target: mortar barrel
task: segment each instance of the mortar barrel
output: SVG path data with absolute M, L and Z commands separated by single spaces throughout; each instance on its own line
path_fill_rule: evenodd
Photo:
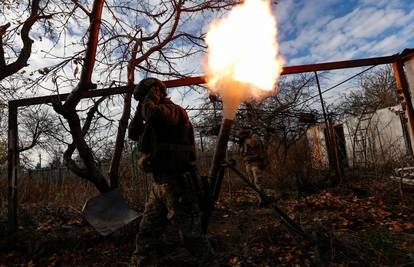
M 227 148 L 227 144 L 229 139 L 231 128 L 234 121 L 227 119 L 223 119 L 217 141 L 213 158 L 212 163 L 209 174 L 210 179 L 210 185 L 211 191 L 213 195 L 214 200 L 217 200 L 218 198 L 224 174 L 223 169 L 221 166 L 225 158 Z

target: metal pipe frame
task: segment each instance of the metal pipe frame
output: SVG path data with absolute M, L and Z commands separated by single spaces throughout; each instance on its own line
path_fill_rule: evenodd
M 12 100 L 8 102 L 9 115 L 8 122 L 9 122 L 8 129 L 8 226 L 11 233 L 16 232 L 17 228 L 17 179 L 18 151 L 17 147 L 18 139 L 18 125 L 17 121 L 18 107 L 50 103 L 56 101 L 64 101 L 70 94 L 53 95 L 36 97 L 22 99 Z M 330 70 L 361 67 L 367 66 L 387 64 L 394 64 L 398 62 L 403 62 L 414 57 L 414 49 L 405 49 L 402 53 L 389 56 L 342 61 L 284 67 L 282 71 L 281 75 L 285 75 Z M 126 86 L 117 87 L 85 91 L 80 98 L 89 98 L 112 95 L 124 94 L 129 92 Z M 206 76 L 198 76 L 194 77 L 187 77 L 173 80 L 169 80 L 164 82 L 168 88 L 196 85 L 200 85 L 206 83 Z M 404 72 L 400 67 L 394 69 L 399 77 L 404 77 L 401 88 L 404 92 L 404 96 L 410 95 Z M 406 112 L 409 118 L 414 118 L 414 112 L 411 98 L 406 98 L 404 102 L 408 103 Z M 410 126 L 411 131 L 414 132 L 414 122 Z
M 283 68 L 281 75 L 297 74 L 302 73 L 319 71 L 340 69 L 360 67 L 385 64 L 391 64 L 401 58 L 398 54 L 390 56 L 361 59 L 356 60 L 340 61 L 305 65 L 289 66 Z M 50 103 L 54 101 L 64 101 L 69 95 L 67 92 L 66 94 L 43 96 L 23 99 L 13 100 L 8 103 L 20 106 L 26 106 Z M 194 77 L 188 77 L 172 80 L 164 81 L 165 85 L 169 88 L 205 84 L 206 82 L 206 76 L 196 76 Z M 87 91 L 83 93 L 82 98 L 89 98 L 103 96 L 122 94 L 129 92 L 127 86 L 121 86 L 119 87 L 107 88 L 103 89 Z

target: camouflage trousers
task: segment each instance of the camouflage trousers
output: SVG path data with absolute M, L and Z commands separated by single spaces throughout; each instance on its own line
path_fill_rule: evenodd
M 263 180 L 263 167 L 262 167 L 260 162 L 254 162 L 256 161 L 252 162 L 246 162 L 245 165 L 246 170 L 248 177 L 252 183 L 254 183 L 260 190 Z
M 201 223 L 201 213 L 198 202 L 198 197 L 191 185 L 189 176 L 177 176 L 164 183 L 154 183 L 148 200 L 145 206 L 145 210 L 139 228 L 136 240 L 136 249 L 132 259 L 131 266 L 137 266 L 141 267 L 148 266 L 168 267 L 177 266 L 187 266 L 218 267 L 219 265 L 216 260 L 213 251 L 207 238 L 202 230 Z M 168 228 L 172 229 L 173 233 L 164 233 Z

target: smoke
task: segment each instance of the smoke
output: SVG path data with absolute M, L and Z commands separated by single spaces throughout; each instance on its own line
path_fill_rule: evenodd
M 235 7 L 224 17 L 210 25 L 205 41 L 208 47 L 208 51 L 204 68 L 208 78 L 208 85 L 211 91 L 219 93 L 223 101 L 224 119 L 234 119 L 239 104 L 250 99 L 259 99 L 264 96 L 276 93 L 275 85 L 281 73 L 284 61 L 279 54 L 279 48 L 277 40 L 277 21 L 273 14 L 270 2 L 266 0 L 245 0 Z
M 267 96 L 273 94 L 277 94 L 277 88 L 273 91 L 266 91 L 256 88 L 255 86 L 244 83 L 231 80 L 223 80 L 215 83 L 215 86 L 211 90 L 221 96 L 223 104 L 223 116 L 225 119 L 234 120 L 237 110 L 240 104 L 245 101 L 260 100 Z

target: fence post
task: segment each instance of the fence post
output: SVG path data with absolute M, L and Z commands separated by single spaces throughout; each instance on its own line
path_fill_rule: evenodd
M 410 95 L 409 87 L 407 79 L 405 75 L 403 61 L 399 57 L 393 65 L 394 75 L 396 80 L 397 86 L 397 92 L 400 98 L 401 104 L 403 109 L 406 113 L 408 118 L 408 126 L 410 139 L 411 143 L 411 147 L 414 147 L 414 111 L 413 106 L 412 99 Z M 410 151 L 411 156 L 413 153 L 413 151 Z
M 326 112 L 325 106 L 322 94 L 319 80 L 317 72 L 315 71 L 314 73 L 315 75 L 317 86 L 323 113 L 325 126 L 326 128 L 326 143 L 328 154 L 328 159 L 330 167 L 330 168 L 335 170 L 336 177 L 335 177 L 334 181 L 335 183 L 343 181 L 342 180 L 342 174 L 343 174 L 341 162 L 339 160 L 338 153 L 335 140 L 333 135 L 336 134 L 332 131 L 333 127 L 332 124 L 328 118 Z
M 10 233 L 15 233 L 17 229 L 17 176 L 18 154 L 17 144 L 18 134 L 17 113 L 18 107 L 13 101 L 9 101 L 8 106 L 8 229 Z

